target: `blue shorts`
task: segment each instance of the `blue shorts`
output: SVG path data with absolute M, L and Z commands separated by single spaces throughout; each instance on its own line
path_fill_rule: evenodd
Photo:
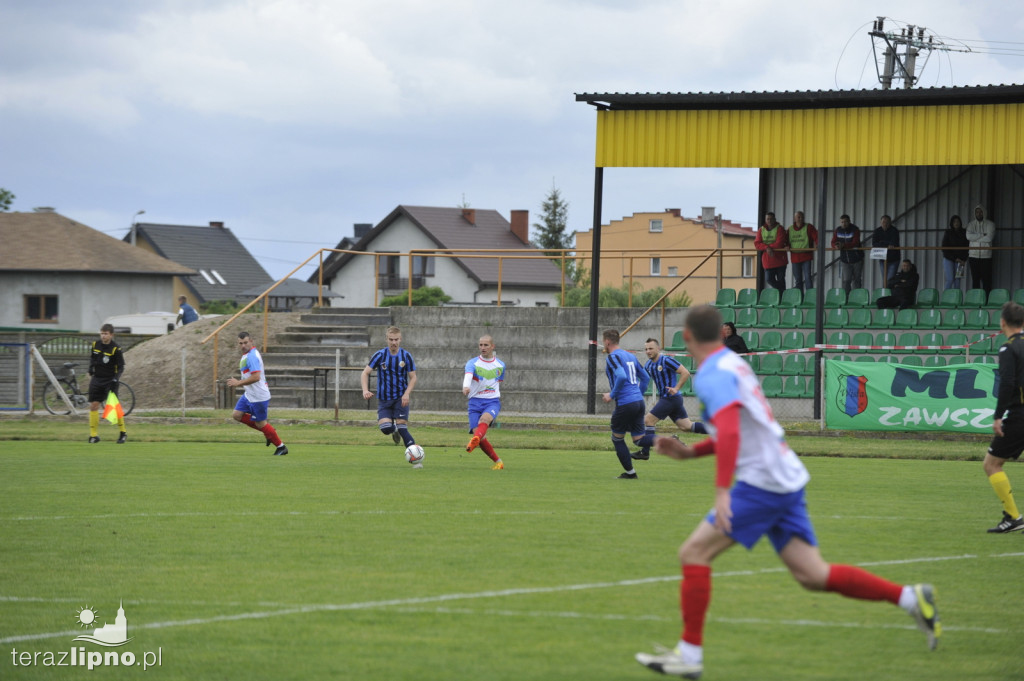
M 778 554 L 794 536 L 799 537 L 812 546 L 817 546 L 817 541 L 807 508 L 804 490 L 785 494 L 774 493 L 757 488 L 743 482 L 737 482 L 731 491 L 732 531 L 727 535 L 750 550 L 761 537 L 766 534 Z M 716 515 L 714 509 L 705 517 L 709 523 L 714 524 Z
M 250 414 L 254 422 L 260 422 L 268 420 L 268 414 L 269 400 L 258 402 L 251 402 L 243 394 L 236 403 L 234 410 L 237 411 Z
M 644 421 L 645 403 L 642 399 L 634 402 L 623 404 L 617 404 L 611 416 L 611 430 L 613 434 L 623 434 L 627 432 L 634 436 L 641 436 L 645 434 L 645 426 Z
M 650 411 L 659 421 L 668 417 L 673 422 L 688 418 L 688 415 L 684 405 L 682 395 L 677 395 L 666 397 L 662 397 Z
M 401 397 L 393 400 L 378 400 L 378 411 L 377 409 L 378 420 L 385 419 L 408 421 L 409 415 L 409 407 L 401 404 Z
M 469 432 L 473 432 L 479 424 L 480 417 L 485 413 L 492 415 L 492 424 L 497 418 L 501 408 L 500 399 L 470 398 L 468 404 Z

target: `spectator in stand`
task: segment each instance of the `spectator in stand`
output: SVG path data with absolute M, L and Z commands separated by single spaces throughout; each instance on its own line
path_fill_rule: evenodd
M 992 289 L 992 252 L 990 248 L 993 244 L 996 229 L 993 221 L 986 218 L 983 206 L 979 205 L 975 209 L 975 219 L 969 222 L 966 228 L 966 233 L 970 248 L 969 253 L 969 263 L 971 275 L 971 284 L 973 288 L 981 288 L 988 294 Z
M 903 260 L 900 270 L 887 283 L 893 294 L 879 298 L 877 302 L 877 308 L 894 308 L 905 309 L 913 307 L 916 302 L 916 295 L 919 282 L 919 276 L 915 265 L 908 260 Z
M 840 218 L 840 225 L 835 231 L 831 243 L 832 249 L 839 249 L 840 267 L 842 287 L 848 295 L 853 288 L 863 288 L 863 275 L 864 253 L 860 248 L 861 244 L 859 227 L 852 223 L 849 215 L 844 214 Z
M 944 289 L 960 288 L 962 274 L 968 258 L 968 248 L 969 243 L 960 215 L 954 215 L 949 219 L 949 227 L 945 230 L 941 244 L 942 248 L 944 276 Z
M 818 240 L 818 235 L 814 224 L 806 223 L 803 211 L 796 211 L 794 215 L 794 223 L 789 227 L 788 238 L 791 251 L 791 260 L 793 264 L 794 287 L 803 291 L 813 288 L 812 270 L 814 255 Z
M 742 336 L 738 334 L 735 324 L 732 322 L 725 322 L 722 326 L 722 332 L 723 342 L 726 347 L 738 354 L 744 354 L 750 352 Z
M 763 225 L 759 228 L 755 240 L 755 248 L 762 252 L 762 264 L 765 270 L 766 283 L 780 291 L 784 291 L 786 287 L 785 280 L 786 271 L 789 260 L 787 252 L 788 241 L 785 227 L 778 223 L 773 212 L 767 212 Z
M 888 248 L 886 258 L 881 265 L 882 282 L 887 282 L 896 275 L 900 265 L 901 253 L 899 248 L 900 244 L 899 230 L 892 224 L 892 218 L 888 215 L 883 215 L 880 220 L 880 225 L 874 232 L 872 240 L 872 246 L 878 248 Z

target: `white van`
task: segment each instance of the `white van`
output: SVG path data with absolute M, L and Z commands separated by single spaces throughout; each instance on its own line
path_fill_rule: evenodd
M 108 323 L 114 325 L 114 333 L 152 335 L 161 335 L 174 331 L 177 313 L 171 312 L 154 311 L 154 312 L 120 315 L 107 318 L 104 323 Z

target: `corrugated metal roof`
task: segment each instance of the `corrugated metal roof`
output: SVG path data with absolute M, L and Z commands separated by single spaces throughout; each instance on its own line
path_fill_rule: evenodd
M 258 286 L 268 287 L 273 280 L 228 228 L 201 226 L 167 225 L 140 223 L 137 227 L 137 239 L 144 239 L 159 253 L 169 259 L 191 268 L 199 274 L 184 279 L 200 302 L 216 300 L 233 300 L 245 290 Z
M 191 268 L 149 252 L 137 248 L 57 213 L 49 212 L 32 213 L 16 212 L 0 212 L 0 270 L 71 272 L 98 272 L 187 276 L 196 273 Z

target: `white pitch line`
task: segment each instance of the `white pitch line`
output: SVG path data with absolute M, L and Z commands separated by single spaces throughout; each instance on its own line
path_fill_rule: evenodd
M 528 587 L 465 593 L 442 594 L 435 596 L 360 602 L 344 604 L 315 604 L 270 611 L 263 611 L 140 624 L 133 628 L 156 629 L 252 619 L 259 619 L 317 612 L 369 610 L 399 606 L 407 606 L 454 601 L 587 590 L 649 584 L 680 580 L 679 574 L 609 582 L 600 582 L 544 587 Z M 860 565 L 898 565 L 927 562 L 973 559 L 979 556 L 971 554 L 952 556 L 928 557 L 866 563 Z M 74 635 L 79 632 L 73 630 L 7 637 L 0 639 L 0 644 L 4 644 Z M 749 576 L 785 572 L 785 567 L 732 571 L 716 573 L 714 577 Z M 988 557 L 1019 557 L 1024 553 L 992 554 Z

